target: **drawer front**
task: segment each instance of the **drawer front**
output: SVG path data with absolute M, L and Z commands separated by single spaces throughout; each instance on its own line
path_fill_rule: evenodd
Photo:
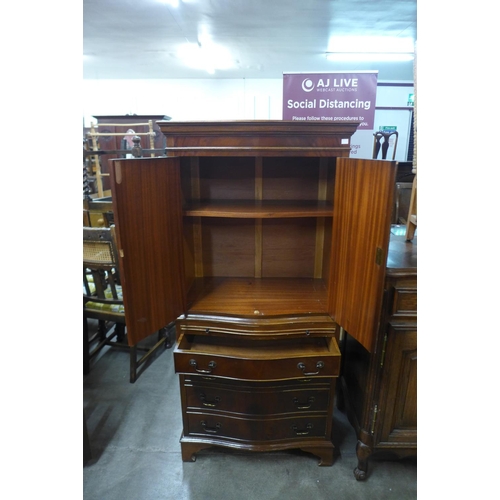
M 256 381 L 332 377 L 338 376 L 340 369 L 340 352 L 335 338 L 308 338 L 288 340 L 265 341 L 251 340 L 236 340 L 225 337 L 215 337 L 203 335 L 181 335 L 174 351 L 174 361 L 176 373 L 201 375 L 239 380 L 252 380 Z
M 325 413 L 328 409 L 330 398 L 330 387 L 300 387 L 289 385 L 282 388 L 274 386 L 263 388 L 257 385 L 235 386 L 219 384 L 207 384 L 192 377 L 192 383 L 186 381 L 184 385 L 185 395 L 185 402 L 187 411 L 199 410 L 204 411 L 224 412 L 239 415 L 255 416 L 264 415 L 276 415 L 292 413 Z
M 192 437 L 197 436 L 225 438 L 257 442 L 268 441 L 277 441 L 293 439 L 303 439 L 313 437 L 326 437 L 326 416 L 310 416 L 273 419 L 262 419 L 240 418 L 218 415 L 188 412 L 187 417 L 188 429 L 184 429 L 184 435 Z

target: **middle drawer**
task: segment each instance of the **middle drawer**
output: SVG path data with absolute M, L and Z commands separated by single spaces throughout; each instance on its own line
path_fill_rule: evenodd
M 182 334 L 174 351 L 175 373 L 208 375 L 215 377 L 239 380 L 267 381 L 309 378 L 337 377 L 340 370 L 340 353 L 335 337 L 303 338 L 295 338 L 284 340 L 254 340 L 229 338 L 222 336 L 214 336 Z
M 329 406 L 331 390 L 331 382 L 319 384 L 298 382 L 290 383 L 279 382 L 273 383 L 246 383 L 240 382 L 236 385 L 227 381 L 220 383 L 212 383 L 204 380 L 199 376 L 186 376 L 184 380 L 185 401 L 186 411 L 210 411 L 252 416 L 265 415 L 279 415 L 291 413 L 322 413 L 327 412 Z

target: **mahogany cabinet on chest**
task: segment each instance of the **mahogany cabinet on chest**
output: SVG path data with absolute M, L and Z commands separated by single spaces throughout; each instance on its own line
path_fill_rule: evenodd
M 335 450 L 331 440 L 334 395 L 341 364 L 339 341 L 340 326 L 369 351 L 377 335 L 382 305 L 396 164 L 390 161 L 349 159 L 350 139 L 358 124 L 305 123 L 282 121 L 227 122 L 157 122 L 166 137 L 166 157 L 112 160 L 111 179 L 129 341 L 135 342 L 175 320 L 177 336 L 174 360 L 180 383 L 183 425 L 181 444 L 183 461 L 195 460 L 196 452 L 213 445 L 252 451 L 266 451 L 298 448 L 319 456 L 321 465 L 332 465 Z

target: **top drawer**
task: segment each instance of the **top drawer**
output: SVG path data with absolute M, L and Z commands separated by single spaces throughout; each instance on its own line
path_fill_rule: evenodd
M 175 373 L 208 375 L 215 377 L 240 380 L 265 381 L 310 378 L 335 377 L 339 375 L 341 355 L 335 338 L 309 338 L 282 340 L 256 340 L 227 338 L 222 336 L 190 335 L 182 334 L 174 351 Z
M 190 317 L 177 319 L 176 324 L 177 338 L 179 339 L 182 334 L 197 335 L 205 334 L 213 336 L 238 337 L 234 342 L 238 342 L 243 338 L 250 338 L 254 340 L 274 340 L 310 337 L 326 337 L 335 336 L 338 340 L 338 331 L 336 323 L 327 315 L 305 315 L 264 318 L 260 317 L 250 318 L 217 315 L 189 314 Z

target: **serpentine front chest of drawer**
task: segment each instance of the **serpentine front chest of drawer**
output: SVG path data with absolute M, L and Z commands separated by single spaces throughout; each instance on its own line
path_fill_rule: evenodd
M 183 461 L 194 460 L 196 452 L 205 447 L 216 445 L 258 451 L 299 448 L 319 456 L 321 465 L 332 465 L 334 448 L 331 439 L 332 417 L 336 378 L 340 370 L 340 354 L 336 336 L 336 326 L 330 318 L 318 318 L 322 322 L 298 321 L 292 326 L 288 319 L 274 322 L 272 329 L 258 320 L 241 322 L 230 330 L 221 328 L 217 319 L 190 315 L 177 321 L 178 341 L 174 354 L 176 372 L 180 374 L 181 399 L 184 431 L 181 440 Z

